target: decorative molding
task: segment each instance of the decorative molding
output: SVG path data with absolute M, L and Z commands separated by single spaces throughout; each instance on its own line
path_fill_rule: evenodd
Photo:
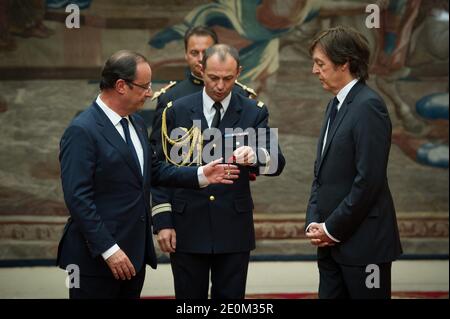
M 34 216 L 0 216 L 0 239 L 5 240 L 17 240 L 58 241 L 67 218 L 66 217 Z M 397 217 L 400 234 L 402 238 L 449 238 L 449 218 L 442 213 L 414 214 L 405 213 Z M 259 240 L 305 239 L 304 230 L 305 218 L 297 218 L 287 215 L 273 217 L 265 214 L 255 214 L 255 236 Z
M 428 216 L 425 218 L 399 218 L 397 219 L 400 234 L 402 238 L 449 238 L 449 219 L 441 217 L 432 217 Z M 287 219 L 283 220 L 263 219 L 261 220 L 255 219 L 255 231 L 257 239 L 305 239 L 304 229 L 305 225 L 304 219 Z
M 449 221 L 448 217 L 446 218 L 437 218 L 417 219 L 411 218 L 403 219 L 399 219 L 398 222 L 399 231 L 402 237 L 415 238 L 449 238 Z
M 9 240 L 32 241 L 59 241 L 63 228 L 64 224 L 38 224 L 16 223 L 0 223 L 0 240 Z
M 45 259 L 55 259 L 58 243 L 68 217 L 56 216 L 10 215 L 8 216 L 0 216 L 0 260 Z M 315 249 L 304 236 L 304 218 L 298 218 L 299 214 L 272 215 L 264 214 L 254 214 L 257 249 L 251 254 L 256 255 L 276 255 L 285 256 L 306 254 L 315 255 Z M 412 255 L 435 254 L 448 255 L 448 238 L 449 232 L 448 213 L 405 213 L 398 215 L 398 222 L 404 253 Z M 159 252 L 157 245 L 155 245 L 155 249 Z

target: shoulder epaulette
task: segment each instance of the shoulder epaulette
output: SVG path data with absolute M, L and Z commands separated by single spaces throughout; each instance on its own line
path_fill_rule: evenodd
M 257 104 L 258 107 L 262 108 L 264 105 L 265 104 L 261 101 L 258 101 Z
M 151 100 L 153 100 L 152 101 L 156 99 L 161 95 L 165 93 L 178 82 L 174 81 L 170 81 L 170 83 L 166 86 L 159 90 L 160 91 L 155 92 Z
M 250 94 L 249 98 L 254 98 L 258 95 L 257 94 L 254 89 L 251 88 L 241 83 L 236 80 L 235 83 L 236 84 L 239 86 L 245 91 Z

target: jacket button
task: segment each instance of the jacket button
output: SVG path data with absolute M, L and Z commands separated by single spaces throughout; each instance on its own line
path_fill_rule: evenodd
M 145 222 L 145 217 L 146 216 L 142 215 L 140 216 L 142 221 Z
M 218 147 L 217 146 L 215 143 L 211 146 L 214 148 Z
M 214 201 L 215 199 L 215 197 L 211 195 L 209 198 L 210 201 Z

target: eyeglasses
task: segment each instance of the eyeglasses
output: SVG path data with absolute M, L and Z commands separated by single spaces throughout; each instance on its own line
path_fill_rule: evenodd
M 152 82 L 151 82 L 147 85 L 143 85 L 132 82 L 134 81 L 127 80 L 123 80 L 126 82 L 133 85 L 141 88 L 147 91 L 151 91 L 152 89 Z

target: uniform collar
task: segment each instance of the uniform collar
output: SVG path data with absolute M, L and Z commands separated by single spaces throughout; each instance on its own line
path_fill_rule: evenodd
M 201 85 L 203 86 L 204 84 L 203 79 L 194 75 L 191 71 L 189 74 L 189 78 L 191 82 L 197 85 Z

